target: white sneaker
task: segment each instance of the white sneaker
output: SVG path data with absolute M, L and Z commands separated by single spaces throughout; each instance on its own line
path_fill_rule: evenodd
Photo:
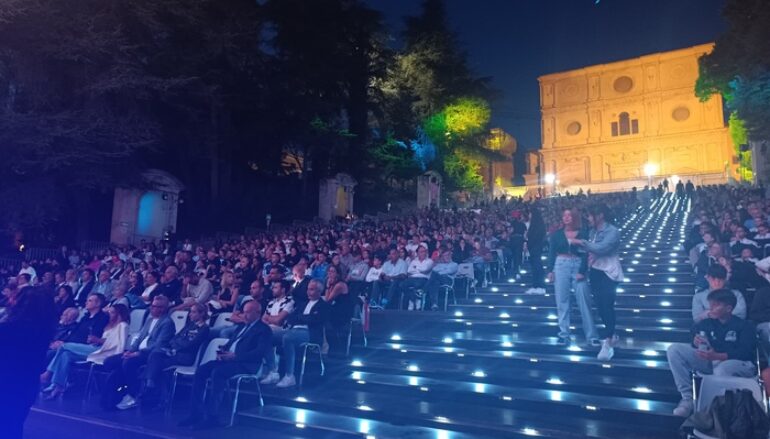
M 602 347 L 598 355 L 597 354 L 597 359 L 603 361 L 608 361 L 612 359 L 614 355 L 614 349 L 611 344 L 605 339 L 602 343 Z
M 292 387 L 296 385 L 296 381 L 294 376 L 292 375 L 285 375 L 284 378 L 279 381 L 276 385 L 277 388 L 285 388 Z
M 126 410 L 137 406 L 139 404 L 138 403 L 132 396 L 127 394 L 122 399 L 117 405 L 116 407 L 121 410 Z
M 677 406 L 673 411 L 674 415 L 682 417 L 688 417 L 692 413 L 693 409 L 693 401 L 690 399 L 682 399 Z
M 272 385 L 278 383 L 280 380 L 280 375 L 276 372 L 271 372 L 260 381 L 260 384 L 267 385 Z

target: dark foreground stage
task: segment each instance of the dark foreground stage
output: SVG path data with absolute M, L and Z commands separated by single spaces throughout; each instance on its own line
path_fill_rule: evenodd
M 627 280 L 620 286 L 617 303 L 620 344 L 612 361 L 603 363 L 595 359 L 598 349 L 584 346 L 576 309 L 572 316 L 578 338 L 570 349 L 557 343 L 556 312 L 551 287 L 547 296 L 525 295 L 528 273 L 518 280 L 502 272 L 499 280 L 464 297 L 465 289 L 458 285 L 458 305 L 450 305 L 448 312 L 425 312 L 373 311 L 368 346 L 363 348 L 359 330 L 354 330 L 352 354 L 348 360 L 328 360 L 326 377 L 320 378 L 317 358 L 310 357 L 304 389 L 284 390 L 264 386 L 265 406 L 260 408 L 251 389 L 241 399 L 235 427 L 201 432 L 176 428 L 176 422 L 184 417 L 190 388 L 181 385 L 172 411 L 135 409 L 127 412 L 104 412 L 96 406 L 97 396 L 84 403 L 82 393 L 74 390 L 59 401 L 41 401 L 32 409 L 25 434 L 30 439 L 101 437 L 128 439 L 151 437 L 239 438 L 256 436 L 270 438 L 428 438 L 437 439 L 496 438 L 676 438 L 681 419 L 670 414 L 679 400 L 664 355 L 669 343 L 687 340 L 691 323 L 690 308 L 693 289 L 691 270 L 681 246 L 685 233 L 686 203 L 668 197 L 656 203 L 651 213 L 640 212 L 623 220 L 623 261 Z

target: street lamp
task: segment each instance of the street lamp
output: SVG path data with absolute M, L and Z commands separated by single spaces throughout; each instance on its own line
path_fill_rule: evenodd
M 644 166 L 644 172 L 645 174 L 648 178 L 648 185 L 652 187 L 652 176 L 656 174 L 658 169 L 658 165 L 653 163 L 646 163 Z
M 555 185 L 556 179 L 556 175 L 552 173 L 546 173 L 544 177 L 546 184 L 552 186 L 552 195 L 555 195 L 556 191 Z

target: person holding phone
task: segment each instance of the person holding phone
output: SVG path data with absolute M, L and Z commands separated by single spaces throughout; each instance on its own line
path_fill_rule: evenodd
M 217 417 L 217 412 L 225 392 L 228 380 L 238 374 L 254 374 L 259 370 L 264 359 L 272 345 L 272 332 L 268 325 L 261 321 L 262 307 L 258 301 L 252 300 L 245 304 L 243 310 L 244 321 L 217 352 L 217 359 L 203 364 L 198 367 L 194 377 L 192 391 L 192 403 L 190 415 L 179 423 L 180 427 L 194 427 L 198 429 L 213 428 L 221 425 Z M 207 393 L 206 390 L 209 379 L 211 383 Z M 208 395 L 208 399 L 203 398 Z

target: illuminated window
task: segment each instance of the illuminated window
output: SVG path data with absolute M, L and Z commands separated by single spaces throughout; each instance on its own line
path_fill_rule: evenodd
M 622 112 L 619 116 L 618 121 L 612 122 L 611 125 L 611 134 L 613 137 L 618 136 L 622 136 L 632 134 L 638 134 L 639 130 L 638 119 L 630 119 L 628 112 Z

